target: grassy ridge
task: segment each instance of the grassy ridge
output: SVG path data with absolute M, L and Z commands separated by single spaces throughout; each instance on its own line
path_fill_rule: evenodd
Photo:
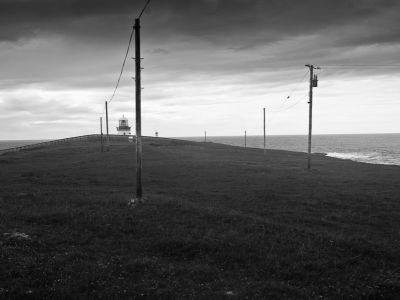
M 126 205 L 134 193 L 135 171 L 134 145 L 115 143 L 109 152 L 102 153 L 96 142 L 75 142 L 0 156 L 0 298 L 161 298 L 165 299 L 212 298 L 240 299 L 269 297 L 279 299 L 323 298 L 334 299 L 346 298 L 393 299 L 400 294 L 400 167 L 370 165 L 315 155 L 312 171 L 305 170 L 306 154 L 270 150 L 265 157 L 260 149 L 246 149 L 209 143 L 205 144 L 175 140 L 146 138 L 144 145 L 144 186 L 147 202 L 132 209 Z M 3 233 L 27 233 L 30 238 L 17 238 Z

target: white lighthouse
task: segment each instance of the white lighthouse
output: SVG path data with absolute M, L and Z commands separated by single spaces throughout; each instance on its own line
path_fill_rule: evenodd
M 129 125 L 128 120 L 123 114 L 122 118 L 119 119 L 119 126 L 117 128 L 118 135 L 130 135 L 131 133 L 131 127 Z

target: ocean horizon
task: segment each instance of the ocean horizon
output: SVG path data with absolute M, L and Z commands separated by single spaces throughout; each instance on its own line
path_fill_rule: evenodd
M 331 157 L 373 164 L 396 165 L 400 165 L 400 133 L 390 133 L 386 134 L 316 134 L 312 136 L 312 153 L 321 153 Z M 308 135 L 266 135 L 266 149 L 285 150 L 299 152 L 307 152 L 308 146 Z M 245 137 L 244 136 L 207 136 L 207 142 L 212 142 L 243 147 L 245 146 Z M 253 148 L 263 148 L 263 136 L 257 135 L 248 135 L 246 139 L 246 146 Z M 180 137 L 180 139 L 203 142 L 204 136 L 200 137 Z
M 400 133 L 390 133 L 388 134 L 319 134 L 313 135 L 312 144 L 312 153 L 321 153 L 331 157 L 373 164 L 396 165 L 400 165 Z M 307 152 L 308 135 L 266 135 L 266 149 L 283 150 L 299 152 Z M 211 142 L 225 144 L 234 146 L 245 147 L 245 140 L 244 136 L 207 136 L 207 142 Z M 42 140 L 0 140 L 0 150 L 23 146 L 51 140 L 50 139 Z M 246 139 L 246 147 L 253 148 L 263 148 L 263 136 L 257 135 L 248 135 Z M 201 142 L 205 141 L 203 136 L 193 137 L 169 137 L 172 138 Z
M 39 140 L 0 140 L 0 150 L 8 149 L 18 147 L 34 144 L 43 142 L 52 140 L 50 139 L 43 139 Z

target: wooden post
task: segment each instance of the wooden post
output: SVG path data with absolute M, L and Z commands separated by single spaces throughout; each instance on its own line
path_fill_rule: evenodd
M 309 93 L 309 121 L 308 140 L 308 153 L 307 168 L 310 169 L 311 167 L 311 154 L 312 134 L 312 115 L 313 87 L 313 74 L 314 66 L 312 65 L 306 65 L 306 67 L 308 67 L 310 71 Z
M 245 149 L 247 146 L 247 133 L 245 130 Z
M 103 137 L 102 122 L 102 117 L 100 117 L 100 132 L 101 148 L 101 152 L 103 152 Z
M 265 110 L 267 109 L 263 108 L 263 131 L 264 135 L 263 139 L 264 138 L 263 142 L 264 156 L 266 152 L 266 123 Z
M 136 17 L 135 22 L 135 69 L 136 91 L 136 160 L 137 164 L 136 175 L 136 196 L 137 200 L 141 200 L 143 192 L 142 187 L 142 147 L 141 124 L 141 60 L 140 37 L 140 19 Z
M 207 140 L 207 131 L 205 131 L 204 134 L 204 141 L 206 144 Z
M 108 104 L 106 100 L 105 104 L 106 112 L 106 150 L 109 151 L 110 144 L 109 141 L 109 135 L 108 118 Z

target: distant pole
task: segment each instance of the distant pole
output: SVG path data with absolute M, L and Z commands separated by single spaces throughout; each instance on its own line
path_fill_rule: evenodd
M 264 156 L 266 152 L 266 115 L 265 117 L 266 108 L 263 108 L 263 138 L 264 138 L 263 142 Z
M 247 133 L 245 130 L 245 149 L 247 146 Z
M 100 117 L 100 132 L 101 148 L 101 152 L 103 152 L 103 137 L 102 122 L 102 117 Z
M 207 131 L 205 131 L 204 134 L 204 142 L 207 142 Z
M 106 147 L 108 152 L 109 150 L 109 145 L 110 147 L 109 139 L 109 135 L 108 118 L 108 104 L 106 100 L 105 104 L 106 112 Z
M 312 137 L 312 116 L 313 96 L 313 87 L 317 87 L 317 82 L 318 80 L 316 75 L 314 75 L 314 69 L 319 69 L 319 67 L 314 67 L 314 65 L 312 65 L 306 64 L 308 65 L 304 65 L 309 68 L 310 72 L 309 93 L 309 120 L 308 141 L 308 153 L 307 168 L 311 170 L 311 157 Z
M 307 168 L 310 169 L 311 167 L 311 156 L 312 136 L 312 111 L 313 89 L 313 85 L 312 83 L 314 66 L 313 65 L 309 65 L 310 73 L 309 93 L 309 119 L 308 146 L 308 159 Z
M 141 201 L 143 192 L 142 187 L 142 147 L 141 124 L 141 64 L 141 60 L 140 37 L 140 19 L 136 17 L 135 22 L 135 68 L 136 90 L 136 160 L 137 164 L 136 175 L 136 198 Z

